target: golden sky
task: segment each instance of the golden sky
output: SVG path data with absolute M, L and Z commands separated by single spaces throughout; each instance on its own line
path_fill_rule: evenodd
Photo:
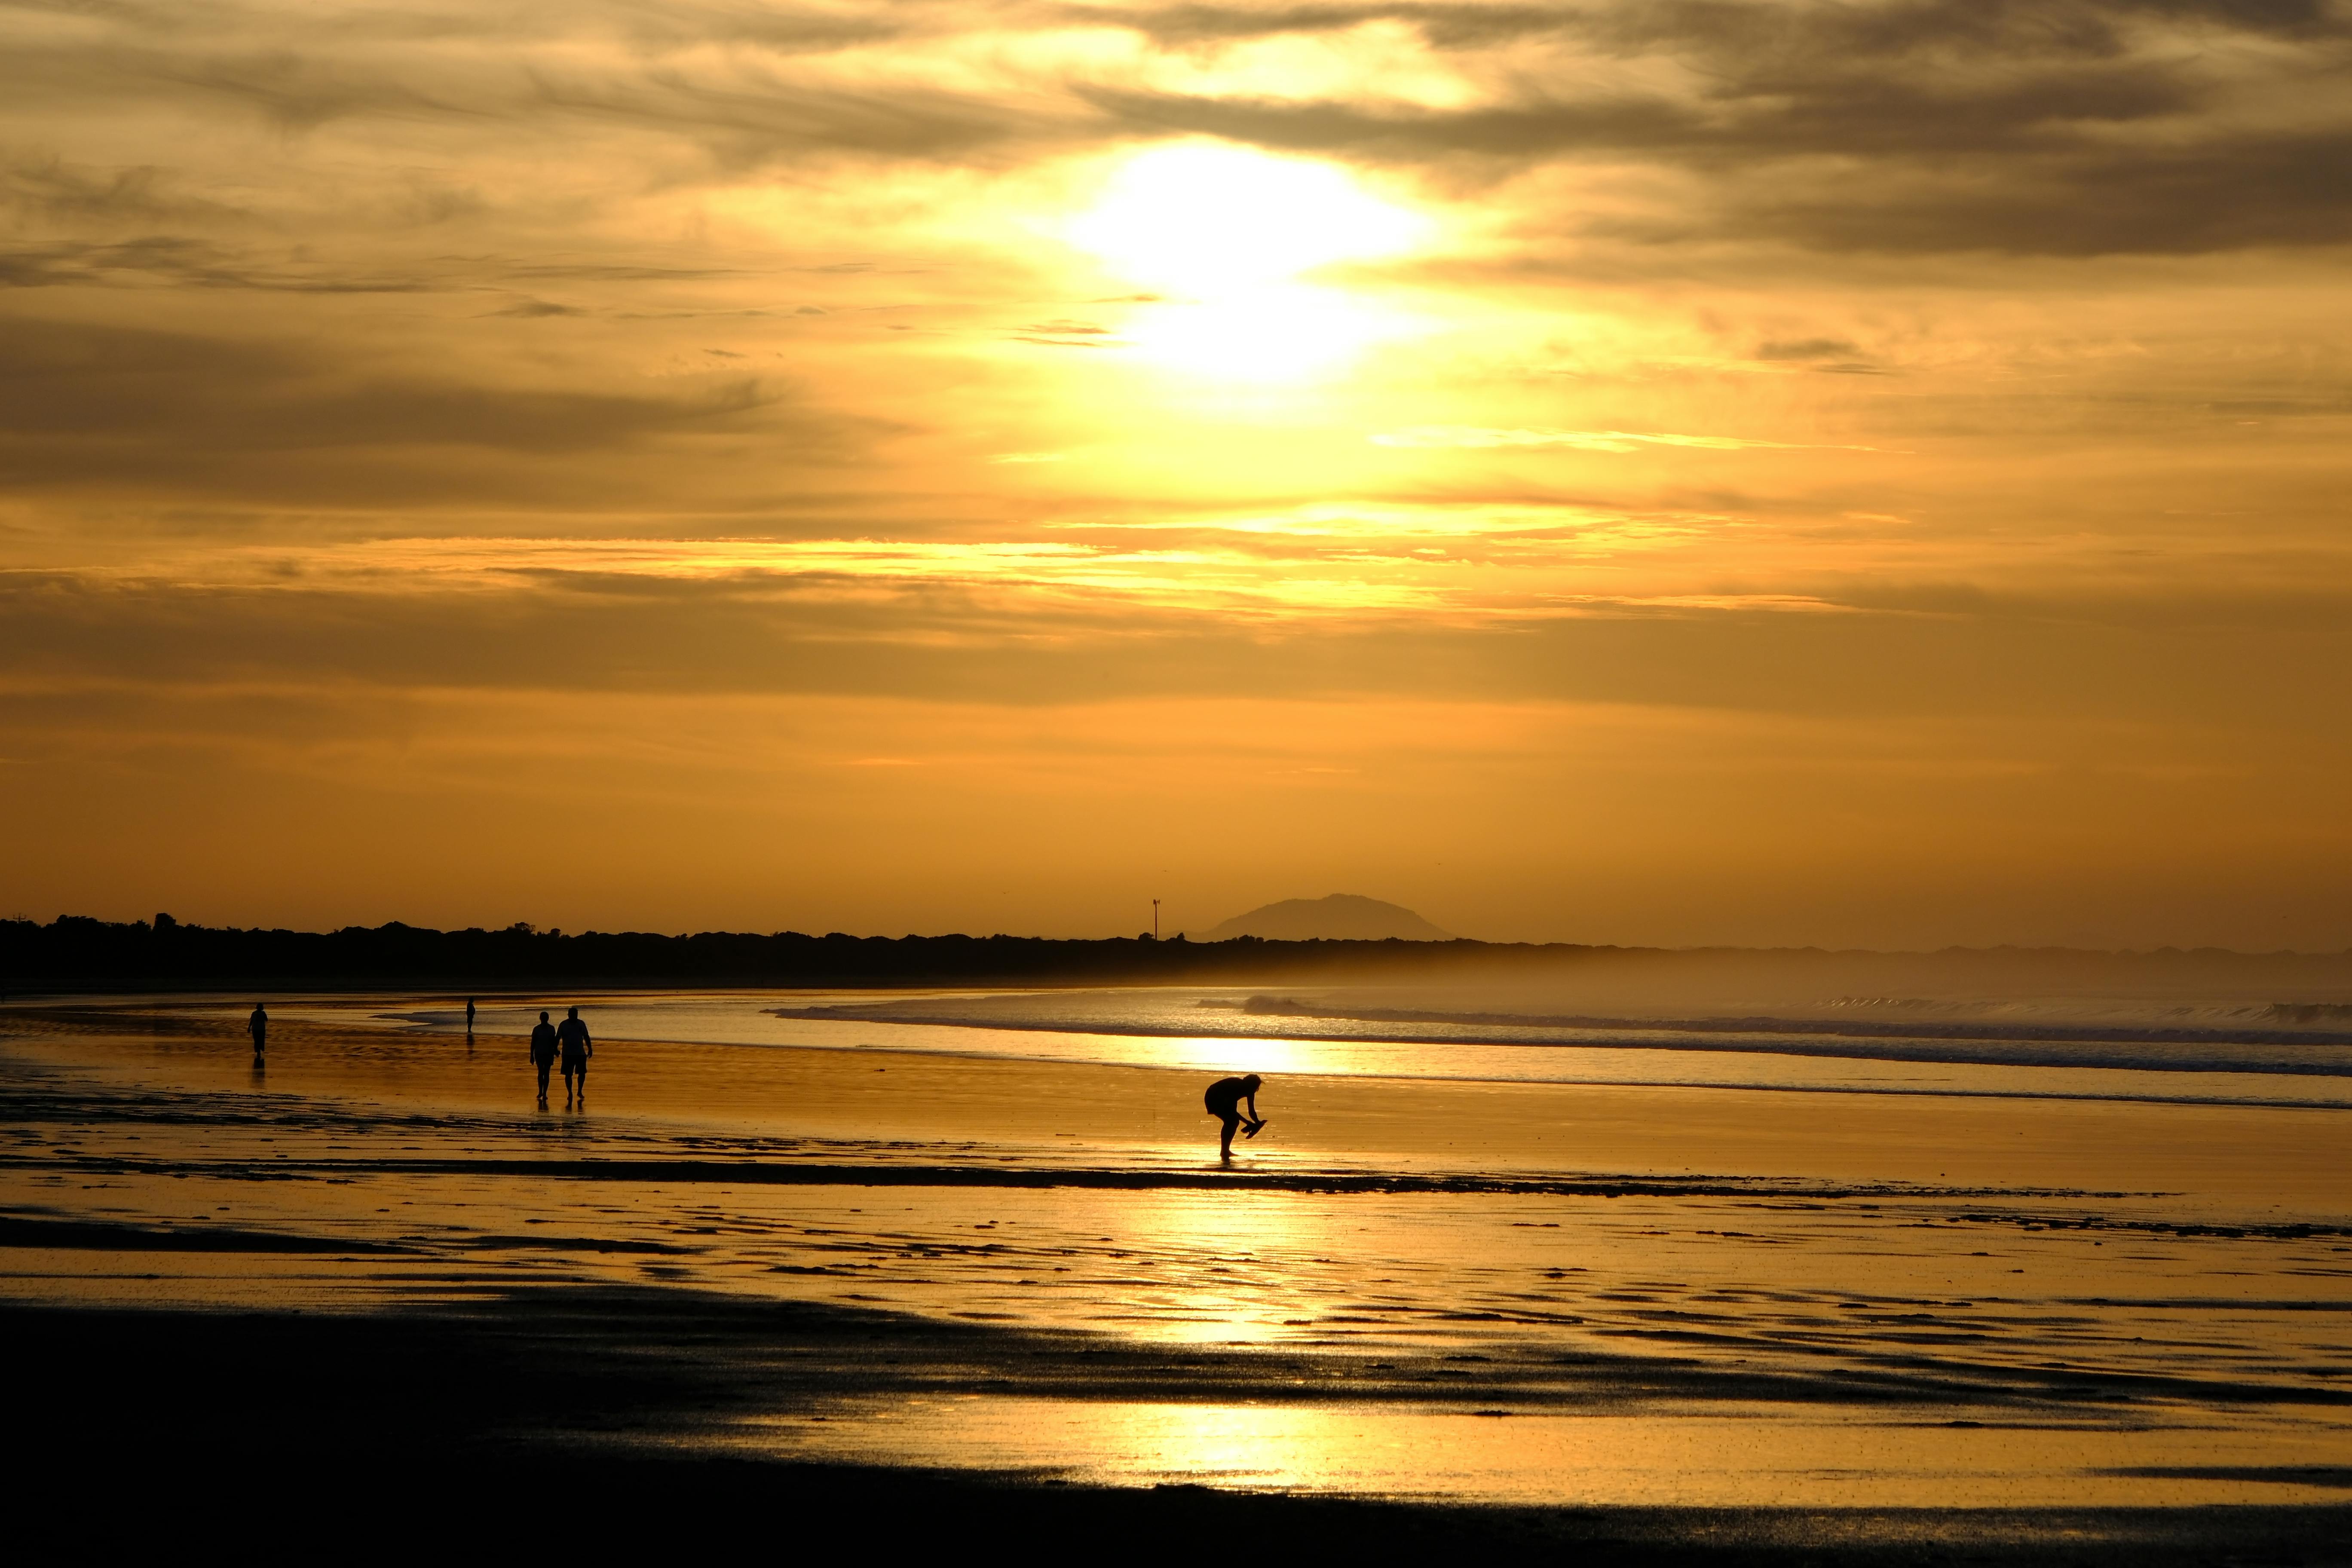
M 2352 8 L 2339 0 L 1635 0 L 1261 4 L 0 2 L 0 809 L 13 826 L 0 911 L 221 921 L 1100 934 L 1213 923 L 1272 899 L 1362 891 L 1482 938 L 1639 942 L 2352 944 L 2352 573 L 2347 566 Z

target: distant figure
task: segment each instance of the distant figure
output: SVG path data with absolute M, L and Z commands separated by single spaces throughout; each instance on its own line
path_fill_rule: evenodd
M 584 1108 L 585 1078 L 593 1048 L 586 1025 L 579 1018 L 579 1008 L 575 1005 L 569 1009 L 566 1020 L 555 1029 L 555 1037 L 561 1047 L 562 1074 L 567 1089 L 567 1110 L 572 1105 L 574 1079 L 576 1074 L 580 1104 Z
M 258 1068 L 265 1066 L 266 1039 L 268 1025 L 268 1019 L 263 1005 L 257 1002 L 248 1019 L 248 1030 L 254 1047 L 253 1067 Z
M 1260 1077 L 1254 1074 L 1244 1077 L 1222 1079 L 1208 1088 L 1203 1100 L 1207 1112 L 1223 1121 L 1220 1152 L 1222 1162 L 1230 1163 L 1232 1141 L 1237 1128 L 1247 1125 L 1247 1136 L 1254 1138 L 1267 1123 L 1258 1115 L 1254 1100 L 1263 1082 Z M 1248 1106 L 1246 1116 L 1237 1108 L 1244 1100 Z
M 466 1005 L 466 1032 L 469 1039 L 474 1034 L 477 1009 L 475 1000 L 468 996 Z
M 539 1109 L 547 1109 L 549 1074 L 558 1054 L 558 1032 L 549 1021 L 549 1014 L 542 1010 L 530 1037 L 530 1058 L 537 1069 Z

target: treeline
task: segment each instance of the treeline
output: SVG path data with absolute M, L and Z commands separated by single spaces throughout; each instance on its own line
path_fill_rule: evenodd
M 941 984 L 1235 984 L 1393 979 L 1564 984 L 1597 997 L 1612 993 L 1766 1000 L 1775 995 L 1868 1008 L 1905 996 L 1941 994 L 2263 994 L 2263 1000 L 2335 1010 L 2352 1000 L 2352 953 L 2242 952 L 2213 948 L 2125 952 L 2002 947 L 1903 953 L 1813 949 L 1683 949 L 1449 942 L 1101 939 L 708 932 L 686 934 L 541 931 L 528 924 L 445 931 L 397 922 L 321 932 L 197 926 L 160 914 L 153 921 L 108 922 L 86 917 L 0 921 L 0 994 L 187 989 L 482 988 L 547 985 L 906 986 Z
M 7 993 L 387 984 L 413 986 L 540 984 L 914 986 L 933 984 L 1117 983 L 1235 979 L 1386 963 L 1487 944 L 1339 942 L 1271 942 L 1245 937 L 1217 943 L 1142 938 L 1063 940 L 1007 936 L 860 937 L 844 934 L 703 932 L 685 934 L 541 931 L 525 923 L 492 930 L 440 931 L 397 922 L 321 932 L 198 926 L 159 915 L 154 921 L 114 922 L 68 915 L 47 923 L 0 920 L 0 989 Z

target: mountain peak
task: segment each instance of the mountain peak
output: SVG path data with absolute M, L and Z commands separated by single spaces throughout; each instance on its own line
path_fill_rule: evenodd
M 1201 936 L 1201 940 L 1222 941 L 1243 935 L 1281 941 L 1329 940 L 1373 940 L 1449 941 L 1453 936 L 1406 908 L 1361 895 L 1335 894 L 1318 900 L 1296 899 L 1268 904 L 1227 921 Z

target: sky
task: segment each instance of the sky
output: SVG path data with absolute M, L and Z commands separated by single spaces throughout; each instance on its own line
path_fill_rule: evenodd
M 1647 0 L 1236 4 L 0 0 L 0 808 L 10 826 L 0 913 L 317 927 L 358 923 L 1103 935 L 1208 926 L 1271 900 L 1361 892 L 1488 940 L 1688 944 L 2352 946 L 2352 5 L 2338 0 Z

